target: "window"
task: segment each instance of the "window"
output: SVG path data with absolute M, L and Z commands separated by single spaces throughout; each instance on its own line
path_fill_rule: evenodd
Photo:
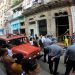
M 28 23 L 31 25 L 37 23 L 34 21 Z
M 0 29 L 0 35 L 3 35 L 4 33 L 4 29 Z M 2 27 L 2 24 L 1 25 Z
M 19 23 L 22 25 L 20 26 L 24 26 L 24 22 Z
M 41 15 L 40 17 L 45 17 L 45 15 Z
M 20 39 L 14 39 L 8 42 L 13 45 L 17 45 L 17 46 L 23 43 L 21 41 Z
M 31 20 L 33 20 L 33 18 L 28 19 Z

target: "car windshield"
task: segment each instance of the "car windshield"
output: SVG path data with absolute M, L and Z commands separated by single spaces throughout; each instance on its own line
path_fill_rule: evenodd
M 19 46 L 17 45 L 20 45 L 26 43 L 25 40 L 25 38 L 22 38 L 18 39 L 14 39 L 7 42 L 10 44 Z

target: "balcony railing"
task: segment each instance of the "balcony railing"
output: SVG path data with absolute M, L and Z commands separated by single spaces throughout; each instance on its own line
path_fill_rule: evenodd
M 44 4 L 44 0 L 40 0 L 36 1 L 33 1 L 33 6 L 31 7 L 37 7 L 43 4 Z
M 22 16 L 22 12 L 24 11 L 20 11 L 18 12 L 11 14 L 13 15 L 8 16 L 8 21 L 10 21 L 19 17 Z
M 49 0 L 51 1 L 45 4 L 41 3 L 43 4 L 36 3 L 32 3 L 35 4 L 29 9 L 24 10 L 23 14 L 26 16 L 36 13 L 47 10 L 56 8 L 63 7 L 70 6 L 75 4 L 75 0 L 51 0 L 53 1 Z
M 13 7 L 14 7 L 19 4 L 23 2 L 23 0 L 17 0 L 10 6 Z
M 17 13 L 13 14 L 13 18 L 14 18 L 18 17 L 22 15 L 22 11 L 18 11 L 20 12 L 15 12 Z

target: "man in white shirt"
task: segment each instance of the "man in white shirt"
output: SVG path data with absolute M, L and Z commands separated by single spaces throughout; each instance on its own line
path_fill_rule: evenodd
M 13 56 L 12 49 L 11 51 L 12 46 L 10 45 L 9 44 L 7 49 L 8 53 L 8 56 L 12 57 Z

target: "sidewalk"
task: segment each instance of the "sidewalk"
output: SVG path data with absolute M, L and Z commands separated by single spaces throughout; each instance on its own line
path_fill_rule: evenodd
M 64 48 L 65 46 L 66 45 L 62 42 L 58 42 L 57 44 L 62 47 Z

